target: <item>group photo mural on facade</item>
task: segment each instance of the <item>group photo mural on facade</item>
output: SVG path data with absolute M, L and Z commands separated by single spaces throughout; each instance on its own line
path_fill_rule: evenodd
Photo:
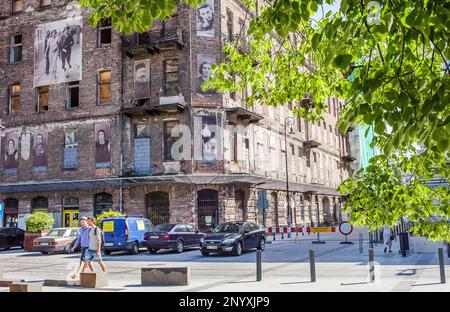
M 101 168 L 110 167 L 111 158 L 110 133 L 110 123 L 99 123 L 95 125 L 95 146 L 96 144 L 95 157 L 96 167 Z
M 33 156 L 33 167 L 47 167 L 48 165 L 48 131 L 44 129 L 35 129 L 33 136 L 33 150 L 32 148 Z
M 20 154 L 19 145 L 19 132 L 17 131 L 13 131 L 7 133 L 4 140 L 4 168 L 7 169 L 14 170 L 18 168 L 19 164 L 19 152 Z
M 35 30 L 34 53 L 34 87 L 81 80 L 82 76 L 82 17 L 69 19 L 38 25 Z
M 150 98 L 150 58 L 145 60 L 138 60 L 134 62 L 134 89 L 135 99 L 145 99 Z
M 207 0 L 206 3 L 201 6 L 197 9 L 196 18 L 196 26 L 197 36 L 212 37 L 215 35 L 214 28 L 214 0 Z
M 198 80 L 198 84 L 197 91 L 200 93 L 208 93 L 210 94 L 215 92 L 212 90 L 202 91 L 201 87 L 205 81 L 206 81 L 211 77 L 212 71 L 212 65 L 216 63 L 216 61 L 215 57 L 211 55 L 199 54 L 197 56 L 197 66 Z

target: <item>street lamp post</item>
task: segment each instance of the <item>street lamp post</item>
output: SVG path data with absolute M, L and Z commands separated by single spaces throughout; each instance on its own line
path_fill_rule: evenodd
M 290 231 L 291 227 L 292 221 L 292 216 L 290 203 L 289 188 L 289 178 L 288 163 L 288 159 L 287 154 L 288 156 L 287 137 L 287 126 L 292 126 L 295 122 L 294 118 L 290 117 L 286 117 L 284 125 L 285 143 L 285 156 L 286 176 L 286 185 L 287 197 L 287 201 L 288 231 L 288 238 L 292 237 Z M 291 129 L 290 133 L 292 133 L 292 127 Z

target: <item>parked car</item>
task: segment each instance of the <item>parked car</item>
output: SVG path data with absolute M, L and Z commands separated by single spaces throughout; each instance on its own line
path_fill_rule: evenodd
M 153 231 L 145 233 L 144 238 L 144 246 L 148 249 L 150 253 L 156 253 L 160 249 L 173 249 L 179 253 L 183 252 L 186 247 L 199 247 L 200 241 L 204 238 L 205 234 L 200 232 L 190 224 L 160 224 L 156 226 Z
M 265 250 L 265 230 L 255 223 L 253 222 L 229 222 L 220 224 L 209 233 L 205 237 L 201 243 L 201 252 L 205 257 L 211 253 L 220 253 L 231 254 L 236 256 L 240 256 L 243 250 L 246 250 L 254 248 L 261 250 Z
M 76 240 L 79 235 L 79 228 L 54 228 L 49 231 L 47 235 L 33 239 L 33 251 L 37 251 L 43 254 L 62 252 L 66 253 L 70 253 L 72 247 Z
M 0 228 L 0 248 L 3 248 L 7 250 L 11 248 L 11 247 L 15 247 L 19 246 L 23 248 L 24 234 L 25 233 L 23 230 L 16 227 L 12 227 L 6 228 Z
M 153 230 L 153 225 L 150 220 L 142 217 L 134 217 L 131 216 L 127 217 L 120 217 L 106 218 L 101 221 L 101 228 L 104 233 L 104 253 L 108 255 L 115 251 L 127 251 L 131 254 L 137 254 L 142 246 L 143 246 L 144 234 Z

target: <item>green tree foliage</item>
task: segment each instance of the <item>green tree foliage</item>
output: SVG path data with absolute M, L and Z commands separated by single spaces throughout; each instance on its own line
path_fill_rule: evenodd
M 327 13 L 320 21 L 313 21 L 312 16 L 334 0 L 287 0 L 261 1 L 256 15 L 256 0 L 243 0 L 252 11 L 247 16 L 252 18 L 247 34 L 251 49 L 243 54 L 239 40 L 225 46 L 225 61 L 213 68 L 214 76 L 204 87 L 216 89 L 222 92 L 250 89 L 247 104 L 284 105 L 290 102 L 294 104 L 294 112 L 309 120 L 318 120 L 326 108 L 325 98 L 334 96 L 348 100 L 340 113 L 339 129 L 345 133 L 351 125 L 374 125 L 376 134 L 374 143 L 386 158 L 374 161 L 371 166 L 351 180 L 346 181 L 340 189 L 347 197 L 346 211 L 352 213 L 352 222 L 378 227 L 385 223 L 392 226 L 401 215 L 417 220 L 415 232 L 433 239 L 448 239 L 449 229 L 439 218 L 449 218 L 448 200 L 449 188 L 431 190 L 422 184 L 435 176 L 449 179 L 450 104 L 449 90 L 450 84 L 449 64 L 450 56 L 450 0 L 341 0 L 338 13 Z M 98 21 L 101 17 L 112 16 L 114 25 L 127 32 L 149 28 L 155 18 L 163 18 L 169 14 L 169 0 L 162 1 L 138 0 L 81 0 L 83 4 L 95 7 L 92 21 Z M 399 177 L 403 175 L 414 176 L 406 186 Z M 373 206 L 378 195 L 386 206 Z M 194 6 L 203 1 L 186 1 L 182 4 Z M 430 204 L 437 197 L 440 201 L 439 205 Z M 372 191 L 367 194 L 361 190 L 368 188 Z M 151 17 L 143 18 L 144 13 Z
M 102 212 L 100 215 L 97 216 L 96 220 L 96 224 L 99 228 L 100 227 L 102 220 L 108 218 L 119 217 L 124 216 L 126 216 L 118 211 L 110 210 Z
M 47 230 L 52 228 L 55 222 L 54 218 L 48 213 L 46 212 L 36 211 L 26 218 L 25 222 L 26 226 L 26 230 L 33 233 L 37 233 L 43 230 Z

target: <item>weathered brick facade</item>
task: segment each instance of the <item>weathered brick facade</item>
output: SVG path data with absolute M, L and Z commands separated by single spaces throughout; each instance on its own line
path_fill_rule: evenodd
M 339 104 L 330 101 L 330 110 L 324 120 L 327 126 L 309 124 L 296 119 L 295 134 L 288 134 L 288 147 L 284 147 L 284 121 L 292 112 L 287 107 L 272 108 L 259 106 L 246 108 L 242 93 L 237 93 L 234 101 L 229 94 L 199 92 L 199 54 L 221 61 L 223 57 L 222 48 L 227 31 L 227 16 L 233 17 L 233 33 L 238 33 L 245 18 L 245 9 L 239 0 L 214 1 L 214 37 L 197 36 L 196 11 L 182 6 L 174 16 L 153 26 L 146 42 L 133 41 L 138 35 L 122 36 L 113 30 L 111 43 L 98 47 L 98 29 L 88 24 L 89 11 L 79 10 L 83 17 L 82 38 L 82 79 L 79 83 L 79 107 L 68 109 L 66 104 L 68 84 L 64 82 L 49 85 L 48 111 L 37 111 L 37 90 L 33 87 L 34 69 L 34 46 L 36 26 L 77 16 L 77 10 L 66 10 L 77 1 L 54 0 L 51 7 L 39 8 L 39 1 L 24 0 L 24 12 L 11 14 L 12 1 L 1 1 L 0 8 L 0 107 L 1 128 L 0 187 L 1 198 L 7 203 L 18 202 L 18 207 L 7 206 L 7 214 L 19 216 L 19 226 L 23 227 L 25 216 L 33 210 L 32 204 L 36 198 L 47 198 L 48 212 L 55 216 L 57 226 L 65 225 L 65 211 L 87 215 L 111 208 L 132 215 L 158 216 L 169 222 L 189 222 L 205 230 L 210 224 L 228 220 L 255 220 L 268 226 L 288 224 L 286 197 L 284 153 L 288 153 L 289 177 L 292 200 L 292 224 L 315 224 L 319 212 L 320 222 L 332 223 L 339 219 L 339 197 L 334 188 L 348 175 L 341 157 L 347 155 L 345 137 L 336 132 Z M 191 150 L 182 160 L 167 159 L 164 151 L 168 145 L 163 126 L 172 121 L 187 126 L 188 144 L 183 144 L 182 151 Z M 96 168 L 96 124 L 109 123 L 111 131 L 110 142 L 111 164 L 105 168 Z M 29 155 L 32 148 L 36 129 L 45 129 L 48 133 L 48 167 L 40 173 L 33 169 L 33 156 Z M 150 60 L 150 98 L 140 101 L 135 100 L 134 61 Z M 6 135 L 14 131 L 20 134 L 20 157 L 17 170 L 5 170 Z M 111 70 L 111 104 L 99 105 L 99 70 Z M 77 130 L 78 144 L 75 151 L 66 152 L 66 162 L 78 163 L 77 168 L 64 169 L 64 130 Z M 22 61 L 13 65 L 10 61 L 11 37 L 21 33 L 23 45 Z M 168 74 L 166 64 L 174 60 L 178 64 L 176 93 L 167 91 Z M 20 82 L 20 112 L 10 114 L 10 85 Z M 213 129 L 215 137 L 202 137 L 204 124 Z M 146 135 L 138 137 L 135 125 L 146 126 Z M 211 144 L 215 141 L 213 156 L 205 149 L 206 143 Z M 74 196 L 79 205 L 66 203 L 66 196 Z M 244 132 L 235 135 L 233 126 L 245 126 Z M 312 140 L 321 144 L 317 147 L 307 148 L 306 142 Z M 171 31 L 177 34 L 176 38 L 165 36 Z M 268 205 L 262 203 L 259 196 L 267 199 Z M 237 106 L 243 110 L 234 111 Z

